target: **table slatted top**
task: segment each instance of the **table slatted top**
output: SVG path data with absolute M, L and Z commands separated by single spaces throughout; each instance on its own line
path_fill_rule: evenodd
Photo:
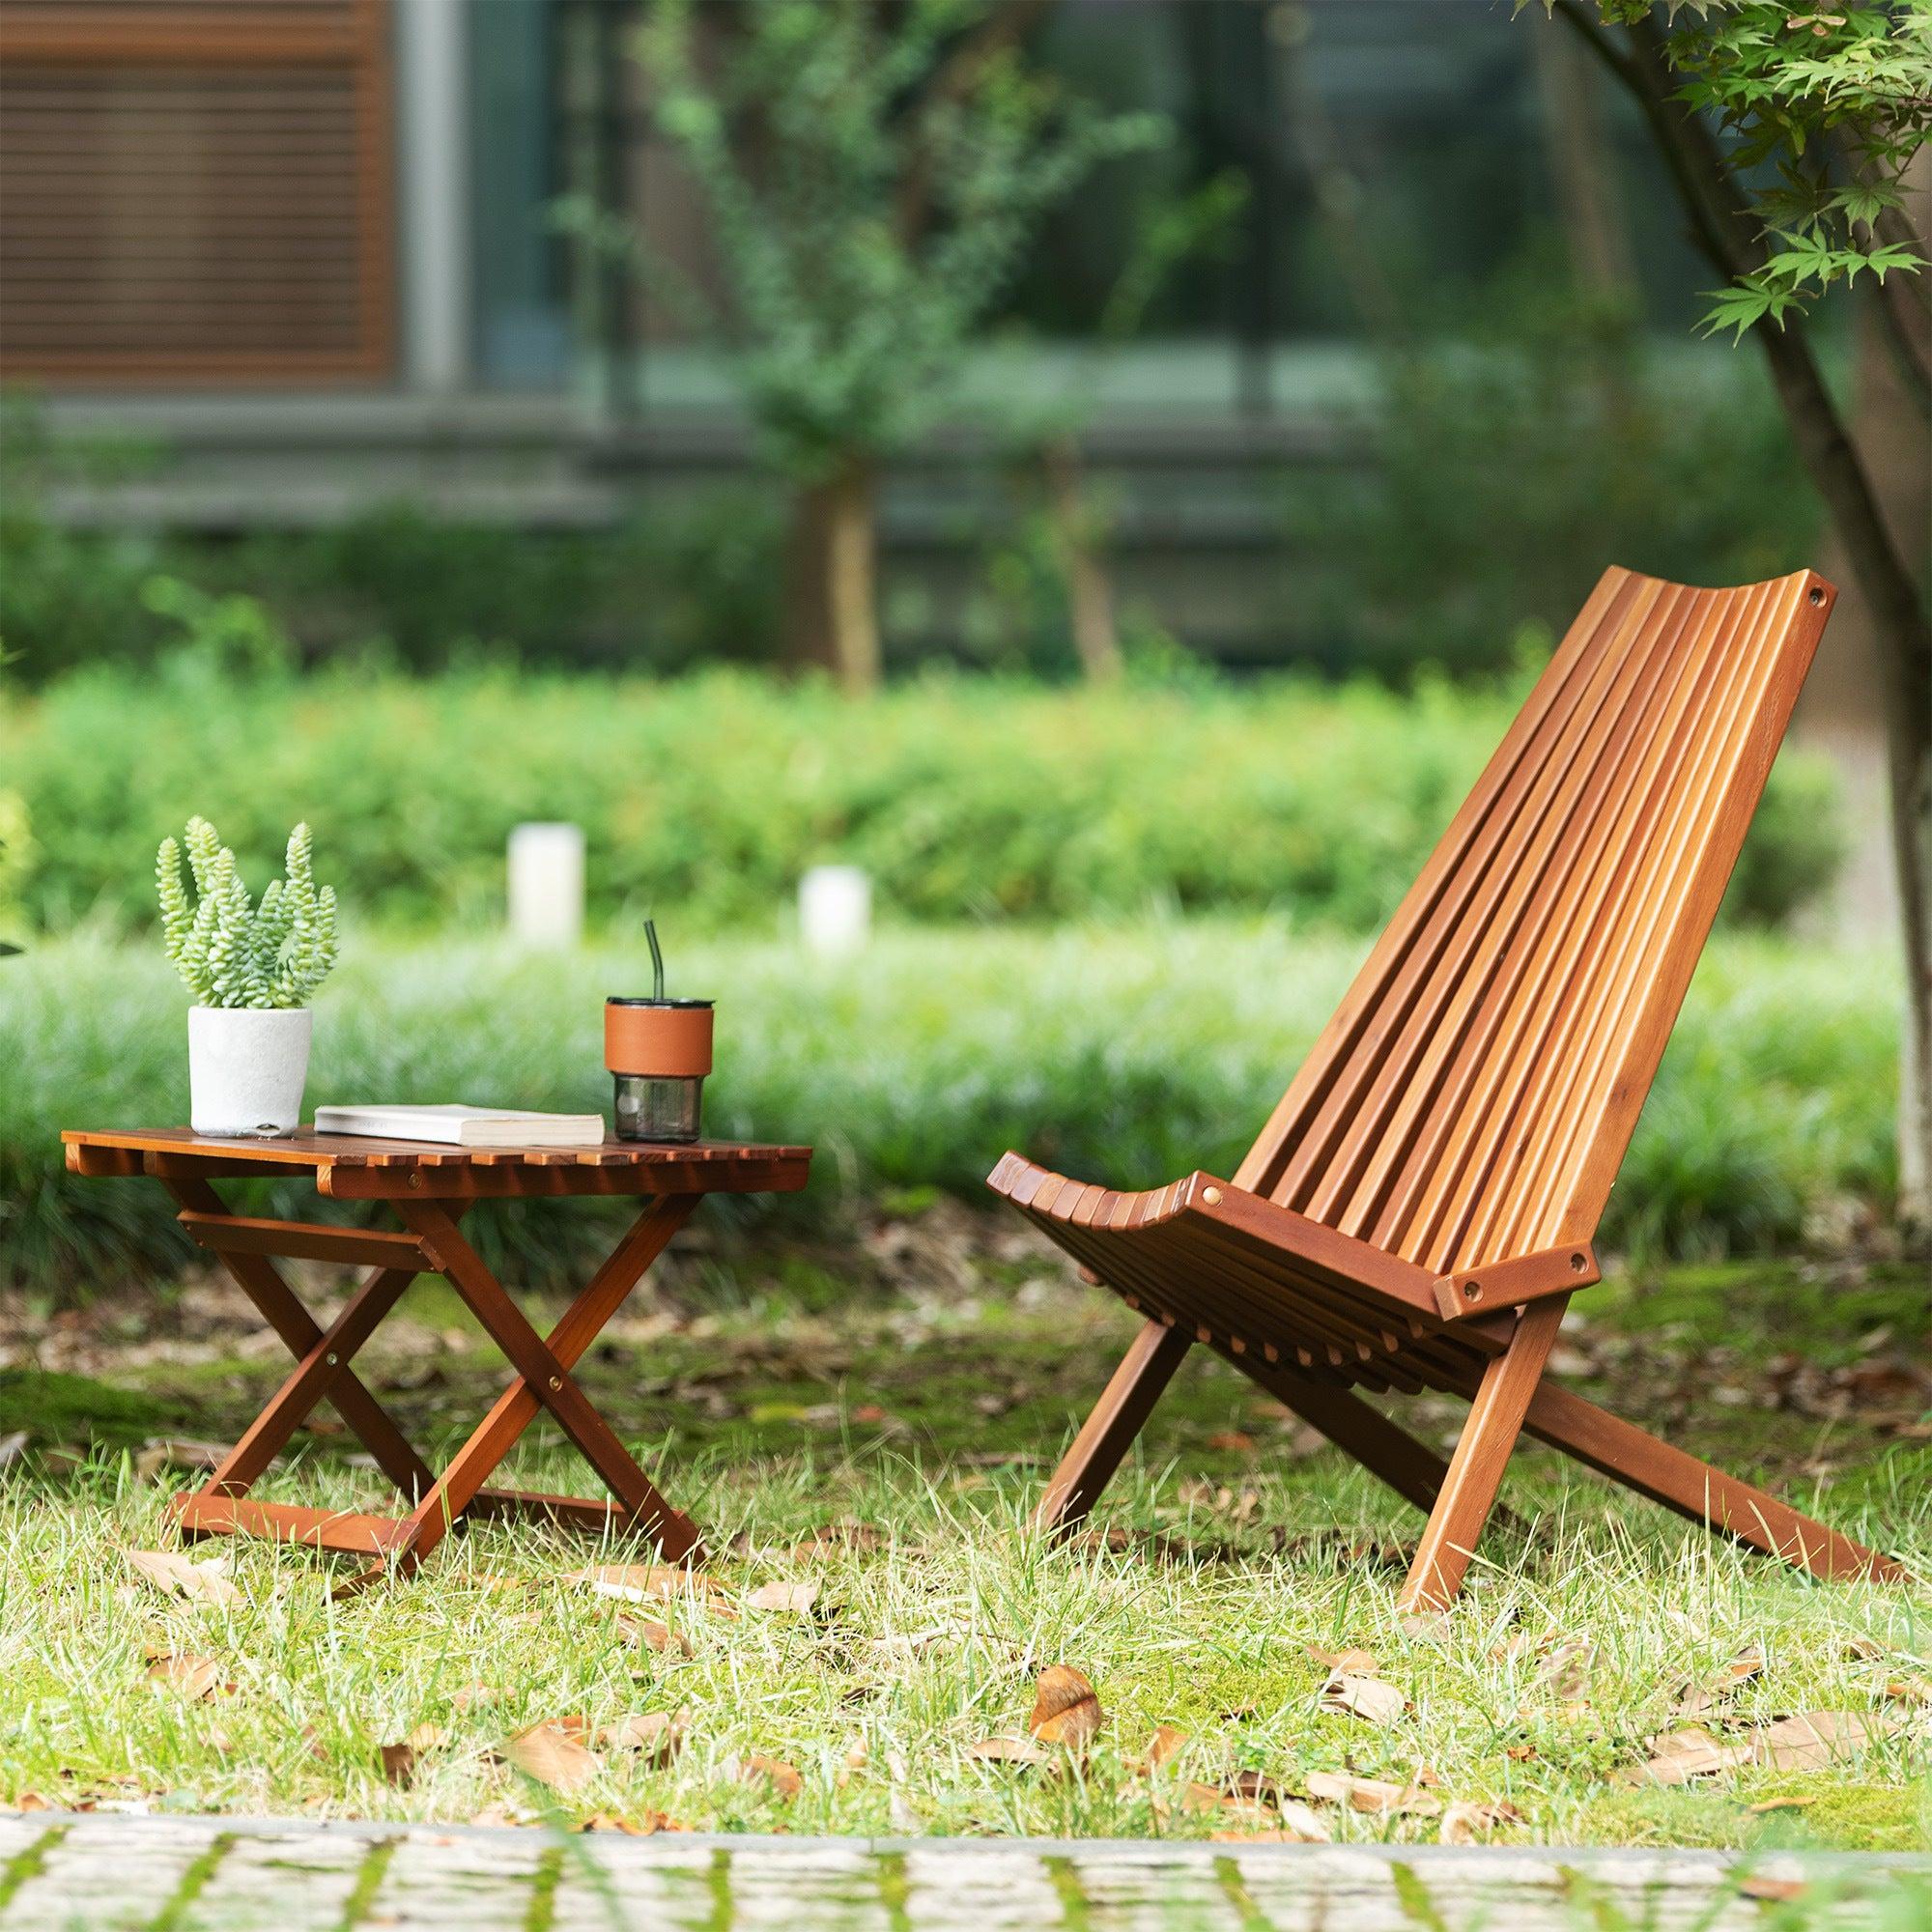
M 324 1193 L 391 1192 L 530 1192 L 788 1191 L 804 1186 L 813 1150 L 806 1146 L 711 1141 L 680 1145 L 607 1140 L 598 1146 L 467 1148 L 439 1143 L 298 1131 L 279 1139 L 200 1135 L 185 1127 L 63 1131 L 68 1169 L 78 1174 L 108 1176 L 194 1171 L 260 1174 L 284 1169 L 310 1170 Z

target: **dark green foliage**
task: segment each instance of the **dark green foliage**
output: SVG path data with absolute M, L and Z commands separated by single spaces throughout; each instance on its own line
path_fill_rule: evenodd
M 336 644 L 377 638 L 405 665 L 432 668 L 477 645 L 531 659 L 677 669 L 702 660 L 756 662 L 770 657 L 776 631 L 780 520 L 776 503 L 754 487 L 684 493 L 674 505 L 642 507 L 614 531 L 554 531 L 445 520 L 405 501 L 366 512 L 328 531 L 253 541 L 218 571 L 223 580 L 270 600 L 307 638 Z
M 475 668 L 422 681 L 344 666 L 302 682 L 279 673 L 243 678 L 196 648 L 150 674 L 82 673 L 33 696 L 0 695 L 0 770 L 27 809 L 17 903 L 43 925 L 94 915 L 126 924 L 152 918 L 143 854 L 196 810 L 220 822 L 245 868 L 262 868 L 298 817 L 311 823 L 345 903 L 377 923 L 493 923 L 500 910 L 505 838 L 520 820 L 566 818 L 587 830 L 593 917 L 625 920 L 674 907 L 680 929 L 773 928 L 810 864 L 850 860 L 872 872 L 887 915 L 916 921 L 1045 921 L 1240 909 L 1367 932 L 1384 922 L 1503 732 L 1521 692 L 1516 683 L 1463 691 L 1431 681 L 1406 698 L 1367 682 L 1338 687 L 1303 680 L 1047 691 L 1016 683 L 933 679 L 857 705 L 815 684 L 781 689 L 740 674 L 657 682 Z M 1730 916 L 1770 923 L 1785 919 L 1829 877 L 1836 848 L 1827 782 L 1819 768 L 1786 758 L 1731 890 Z
M 1666 55 L 1685 100 L 1736 139 L 1731 167 L 1750 197 L 1739 213 L 1759 238 L 1752 266 L 1714 296 L 1704 328 L 1737 337 L 1758 323 L 1780 327 L 1836 286 L 1924 275 L 1927 246 L 1906 213 L 1907 185 L 1932 128 L 1932 12 L 1923 0 L 1881 0 L 1881 4 L 1793 10 L 1779 0 L 1734 0 L 1730 6 L 1670 7 Z M 1603 23 L 1623 23 L 1634 35 L 1655 25 L 1652 0 L 1597 0 Z
M 658 0 L 638 42 L 659 128 L 700 199 L 714 251 L 712 287 L 704 287 L 623 231 L 604 236 L 593 213 L 567 211 L 608 244 L 631 250 L 655 292 L 704 320 L 771 458 L 791 475 L 815 478 L 909 442 L 952 407 L 968 355 L 1046 215 L 1107 159 L 1163 145 L 1172 129 L 1156 115 L 1106 113 L 1027 64 L 1018 48 L 998 42 L 990 0 L 916 0 L 886 10 L 856 0 L 745 0 L 727 33 L 707 35 L 693 0 Z
M 41 512 L 32 490 L 14 487 L 0 520 L 0 635 L 13 650 L 14 676 L 38 684 L 72 668 L 114 661 L 150 662 L 178 648 L 185 629 L 201 637 L 185 600 L 244 594 L 265 606 L 266 621 L 299 658 L 312 660 L 339 650 L 429 669 L 479 651 L 569 664 L 678 669 L 703 660 L 760 662 L 773 655 L 781 530 L 777 504 L 753 487 L 685 493 L 672 508 L 641 507 L 617 529 L 552 531 L 445 519 L 407 502 L 375 506 L 333 527 L 297 533 L 263 533 L 230 544 L 62 528 Z M 157 603 L 152 591 L 157 577 L 183 586 Z
M 164 562 L 163 546 L 140 532 L 76 533 L 59 524 L 50 510 L 50 499 L 65 488 L 111 476 L 139 462 L 136 452 L 62 442 L 48 435 L 37 409 L 0 392 L 0 667 L 29 677 L 79 663 L 141 656 L 151 649 L 158 628 L 141 603 L 140 588 Z
M 1445 315 L 1379 357 L 1378 400 L 1362 423 L 1371 460 L 1352 485 L 1296 489 L 1290 505 L 1293 526 L 1318 556 L 1347 559 L 1327 587 L 1328 628 L 1375 667 L 1395 673 L 1431 662 L 1461 671 L 1501 666 L 1525 620 L 1559 633 L 1608 562 L 1701 585 L 1754 582 L 1814 561 L 1819 538 L 1819 513 L 1767 384 L 1754 364 L 1655 350 L 1625 312 L 1573 294 L 1556 264 L 1533 255 L 1465 310 Z

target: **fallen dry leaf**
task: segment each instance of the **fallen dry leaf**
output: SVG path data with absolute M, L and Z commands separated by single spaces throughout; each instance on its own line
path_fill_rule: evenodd
M 1384 1726 L 1397 1722 L 1407 1710 L 1407 1702 L 1401 1690 L 1384 1680 L 1358 1672 L 1337 1671 L 1322 1689 L 1321 1702 L 1323 1709 L 1355 1717 L 1372 1723 Z
M 1177 1490 L 1177 1499 L 1184 1506 L 1229 1515 L 1236 1522 L 1246 1522 L 1258 1512 L 1261 1498 L 1257 1490 L 1243 1489 L 1237 1492 L 1227 1486 L 1217 1486 L 1201 1478 L 1189 1478 L 1181 1483 Z
M 1550 1691 L 1560 1701 L 1569 1705 L 1580 1702 L 1586 1693 L 1589 1668 L 1595 1654 L 1595 1644 L 1584 1638 L 1568 1638 L 1559 1643 L 1539 1662 L 1534 1681 L 1536 1685 Z
M 609 1811 L 598 1811 L 583 1820 L 576 1829 L 582 1833 L 611 1832 L 635 1835 L 647 1834 L 648 1827 L 634 1823 Z
M 1359 1647 L 1350 1647 L 1333 1651 L 1310 1646 L 1307 1653 L 1312 1661 L 1325 1667 L 1332 1673 L 1347 1673 L 1374 1675 L 1378 1667 L 1377 1661 L 1371 1653 Z
M 1747 1747 L 1719 1744 L 1706 1728 L 1693 1726 L 1653 1739 L 1651 1760 L 1625 1776 L 1628 1782 L 1672 1785 L 1729 1770 L 1748 1759 Z
M 1333 1835 L 1324 1822 L 1307 1805 L 1293 1800 L 1284 1800 L 1279 1808 L 1278 1821 L 1265 1829 L 1242 1833 L 1223 1831 L 1210 1833 L 1210 1839 L 1219 1842 L 1245 1841 L 1261 1842 L 1330 1843 Z
M 868 1552 L 885 1548 L 889 1541 L 887 1534 L 872 1524 L 848 1519 L 815 1528 L 801 1542 L 793 1546 L 789 1553 L 794 1561 L 809 1561 L 838 1550 Z
M 1228 1794 L 1212 1786 L 1197 1781 L 1190 1781 L 1183 1786 L 1180 1796 L 1181 1807 L 1188 1812 L 1199 1814 L 1217 1813 L 1230 1803 Z
M 598 1761 L 561 1722 L 546 1719 L 514 1736 L 502 1748 L 503 1758 L 526 1776 L 565 1795 L 582 1788 L 598 1771 Z
M 459 1689 L 452 1697 L 452 1706 L 460 1714 L 467 1714 L 470 1709 L 491 1705 L 500 1700 L 500 1693 L 496 1688 L 477 1682 Z
M 743 1600 L 747 1607 L 762 1611 L 781 1612 L 799 1616 L 809 1616 L 817 1601 L 820 1586 L 814 1582 L 772 1581 L 753 1591 Z
M 412 1783 L 417 1756 L 417 1749 L 408 1742 L 379 1745 L 379 1754 L 384 1782 L 397 1788 L 406 1788 Z
M 196 1562 L 176 1551 L 151 1550 L 126 1551 L 128 1562 L 144 1580 L 164 1594 L 222 1605 L 241 1604 L 244 1599 L 228 1577 L 226 1559 L 217 1557 Z
M 660 1654 L 671 1654 L 688 1659 L 694 1655 L 693 1646 L 687 1638 L 656 1620 L 620 1614 L 617 1620 L 620 1632 L 627 1639 Z
M 651 1766 L 661 1768 L 670 1763 L 682 1746 L 689 1723 L 682 1713 L 656 1712 L 631 1715 L 598 1727 L 590 1743 L 598 1748 L 637 1752 Z
M 1086 1674 L 1071 1665 L 1054 1664 L 1042 1671 L 1037 1681 L 1036 1701 L 1029 1723 L 1030 1734 L 1042 1743 L 1063 1746 L 1076 1751 L 1084 1750 L 1098 1733 L 1103 1716 L 1095 1689 Z
M 1459 1802 L 1449 1804 L 1443 1812 L 1438 1833 L 1439 1841 L 1446 1845 L 1472 1845 L 1505 1825 L 1522 1822 L 1522 1814 L 1512 1804 L 1501 1801 L 1489 1803 Z
M 761 1755 L 754 1755 L 744 1760 L 740 1775 L 745 1781 L 767 1783 L 776 1796 L 787 1802 L 797 1797 L 803 1789 L 803 1777 L 797 1769 L 787 1762 Z
M 469 1822 L 476 1826 L 502 1828 L 527 1828 L 538 1822 L 534 1817 L 500 1803 L 495 1803 L 476 1812 Z
M 1774 1797 L 1751 1804 L 1747 1809 L 1753 1814 L 1761 1814 L 1808 1806 L 1816 1802 L 1816 1796 L 1794 1796 Z
M 1758 1875 L 1752 1875 L 1740 1881 L 1738 1889 L 1741 1896 L 1766 1902 L 1780 1903 L 1793 1901 L 1803 1896 L 1807 1889 L 1805 1881 Z
M 609 1564 L 582 1568 L 564 1574 L 561 1581 L 588 1584 L 596 1594 L 627 1602 L 673 1602 L 695 1597 L 700 1600 L 715 1599 L 722 1587 L 715 1578 L 678 1565 Z
M 1749 1761 L 1756 1766 L 1781 1771 L 1825 1769 L 1856 1753 L 1884 1735 L 1883 1727 L 1861 1714 L 1837 1711 L 1812 1711 L 1784 1719 L 1747 1732 Z
M 469 1571 L 455 1574 L 450 1579 L 453 1584 L 490 1594 L 497 1594 L 521 1592 L 529 1586 L 528 1579 L 513 1576 L 490 1572 Z
M 1688 1679 L 1678 1687 L 1673 1699 L 1672 1715 L 1689 1718 L 1705 1715 L 1730 1699 L 1741 1690 L 1762 1673 L 1764 1662 L 1763 1651 L 1753 1646 L 1741 1652 L 1712 1678 L 1701 1683 Z
M 1373 1815 L 1409 1813 L 1433 1815 L 1442 1808 L 1441 1801 L 1413 1784 L 1400 1785 L 1390 1781 L 1339 1773 L 1312 1772 L 1302 1780 L 1307 1796 L 1315 1801 L 1343 1804 L 1356 1811 Z
M 1227 1778 L 1223 1787 L 1224 1794 L 1238 1801 L 1274 1804 L 1284 1794 L 1277 1780 L 1263 1772 L 1245 1768 L 1233 1772 Z
M 1034 1740 L 1011 1737 L 989 1737 L 967 1747 L 964 1754 L 969 1759 L 997 1762 L 1039 1763 L 1047 1761 L 1051 1754 Z
M 1189 1741 L 1189 1734 L 1178 1726 L 1165 1723 L 1158 1726 L 1151 1738 L 1142 1758 L 1140 1768 L 1147 1772 L 1156 1771 L 1171 1760 Z
M 136 1454 L 133 1466 L 137 1481 L 152 1482 L 165 1469 L 190 1473 L 206 1473 L 214 1470 L 231 1453 L 232 1445 L 177 1437 L 150 1437 Z
M 1230 1429 L 1211 1434 L 1207 1439 L 1206 1445 L 1210 1451 L 1246 1456 L 1254 1453 L 1257 1445 L 1254 1437 L 1243 1431 Z
M 186 1701 L 197 1702 L 234 1693 L 237 1687 L 227 1676 L 219 1661 L 204 1656 L 168 1653 L 152 1662 L 147 1673 L 149 1679 L 176 1690 Z
M 1889 1680 L 1885 1687 L 1885 1695 L 1893 1701 L 1918 1705 L 1932 1705 L 1932 1678 L 1916 1676 Z

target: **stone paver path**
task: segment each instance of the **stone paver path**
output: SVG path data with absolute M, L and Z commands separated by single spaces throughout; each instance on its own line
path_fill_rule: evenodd
M 805 1932 L 820 1927 L 866 1932 L 1733 1932 L 1764 1926 L 1768 1896 L 1802 1879 L 1823 1893 L 1811 1924 L 1851 1928 L 1876 1925 L 1909 1884 L 1932 1888 L 1932 1859 L 1760 1859 L 1747 1892 L 1740 1866 L 1718 1854 L 998 1841 L 563 1836 L 533 1831 L 41 1813 L 0 1816 L 0 1932 Z

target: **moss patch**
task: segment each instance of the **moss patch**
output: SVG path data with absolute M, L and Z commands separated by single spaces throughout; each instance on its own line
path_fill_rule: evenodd
M 25 1369 L 0 1370 L 0 1435 L 24 1430 L 36 1446 L 95 1442 L 116 1448 L 128 1446 L 184 1420 L 184 1406 L 178 1400 L 144 1389 L 115 1386 L 78 1375 Z

